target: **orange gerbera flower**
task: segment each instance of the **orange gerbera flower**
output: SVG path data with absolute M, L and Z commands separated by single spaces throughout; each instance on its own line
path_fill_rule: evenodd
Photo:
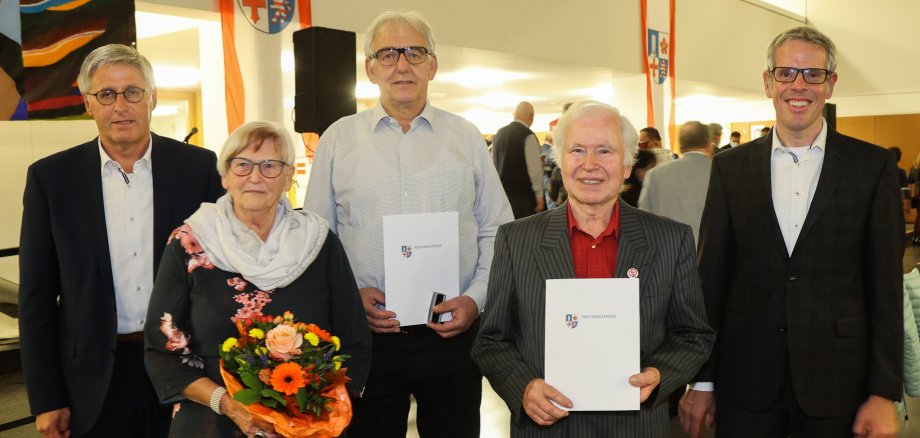
M 279 365 L 272 371 L 271 378 L 271 385 L 274 390 L 286 394 L 291 395 L 296 394 L 299 389 L 305 386 L 302 368 L 295 363 L 288 362 Z
M 331 342 L 331 336 L 329 332 L 324 330 L 320 328 L 314 324 L 309 324 L 306 326 L 306 330 L 314 334 L 322 340 L 326 342 Z

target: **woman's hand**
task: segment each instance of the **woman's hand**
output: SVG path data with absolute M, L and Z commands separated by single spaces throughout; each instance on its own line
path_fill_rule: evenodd
M 245 406 L 232 398 L 229 393 L 225 393 L 220 400 L 220 404 L 221 412 L 237 425 L 246 437 L 252 437 L 259 433 L 266 438 L 275 438 L 279 436 L 274 431 L 274 426 L 270 423 L 266 422 L 255 417 L 247 410 Z

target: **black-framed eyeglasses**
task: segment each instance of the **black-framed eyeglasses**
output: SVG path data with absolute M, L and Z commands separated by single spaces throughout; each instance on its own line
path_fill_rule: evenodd
M 779 82 L 789 83 L 794 82 L 799 74 L 801 73 L 805 82 L 811 84 L 823 84 L 832 72 L 826 69 L 814 68 L 775 67 L 771 71 L 773 78 Z
M 116 92 L 111 89 L 104 89 L 95 93 L 85 93 L 88 95 L 93 95 L 101 105 L 110 105 L 114 103 L 118 95 L 122 95 L 124 99 L 131 103 L 137 103 L 144 99 L 145 93 L 149 90 L 137 87 L 129 87 L 122 92 Z
M 264 160 L 260 162 L 254 162 L 248 159 L 240 157 L 236 157 L 227 161 L 229 170 L 232 174 L 239 176 L 247 176 L 251 174 L 254 167 L 258 167 L 261 175 L 267 178 L 276 178 L 281 174 L 285 166 L 290 165 L 280 160 Z
M 432 53 L 427 48 L 418 46 L 413 46 L 402 48 L 384 48 L 377 51 L 367 59 L 377 59 L 380 65 L 385 66 L 391 66 L 397 64 L 400 55 L 404 55 L 407 61 L 411 64 L 415 65 L 420 64 L 425 61 L 427 55 Z

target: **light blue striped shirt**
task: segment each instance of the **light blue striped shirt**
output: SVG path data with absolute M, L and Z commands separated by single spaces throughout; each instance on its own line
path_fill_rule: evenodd
M 304 206 L 325 218 L 343 243 L 359 287 L 375 287 L 385 292 L 382 216 L 457 211 L 459 217 L 460 291 L 473 299 L 481 310 L 485 307 L 488 275 L 492 259 L 494 238 L 499 225 L 511 221 L 513 216 L 493 163 L 480 132 L 472 123 L 456 115 L 437 109 L 426 103 L 425 109 L 410 124 L 410 129 L 404 134 L 396 119 L 389 116 L 380 105 L 337 121 L 321 136 L 310 175 Z

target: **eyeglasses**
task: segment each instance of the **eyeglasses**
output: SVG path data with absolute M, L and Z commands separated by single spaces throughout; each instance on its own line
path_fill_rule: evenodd
M 128 87 L 124 92 L 116 92 L 110 89 L 104 89 L 96 93 L 85 93 L 88 95 L 93 95 L 101 105 L 110 105 L 114 103 L 118 95 L 123 95 L 124 99 L 131 103 L 139 103 L 144 97 L 147 89 L 136 87 Z
M 246 158 L 236 157 L 227 161 L 229 169 L 234 175 L 241 176 L 247 176 L 251 174 L 254 167 L 258 167 L 261 175 L 267 178 L 276 178 L 281 174 L 285 166 L 290 165 L 280 160 L 266 160 L 259 162 L 254 162 Z
M 774 79 L 779 82 L 790 83 L 795 81 L 800 72 L 805 82 L 811 84 L 820 84 L 824 83 L 832 72 L 826 69 L 812 68 L 802 68 L 802 69 L 790 67 L 774 67 L 771 71 Z
M 377 59 L 380 65 L 385 66 L 391 66 L 397 64 L 401 54 L 405 56 L 408 63 L 415 65 L 420 64 L 425 61 L 427 55 L 432 53 L 427 48 L 416 46 L 401 48 L 382 48 L 367 58 L 370 59 Z

